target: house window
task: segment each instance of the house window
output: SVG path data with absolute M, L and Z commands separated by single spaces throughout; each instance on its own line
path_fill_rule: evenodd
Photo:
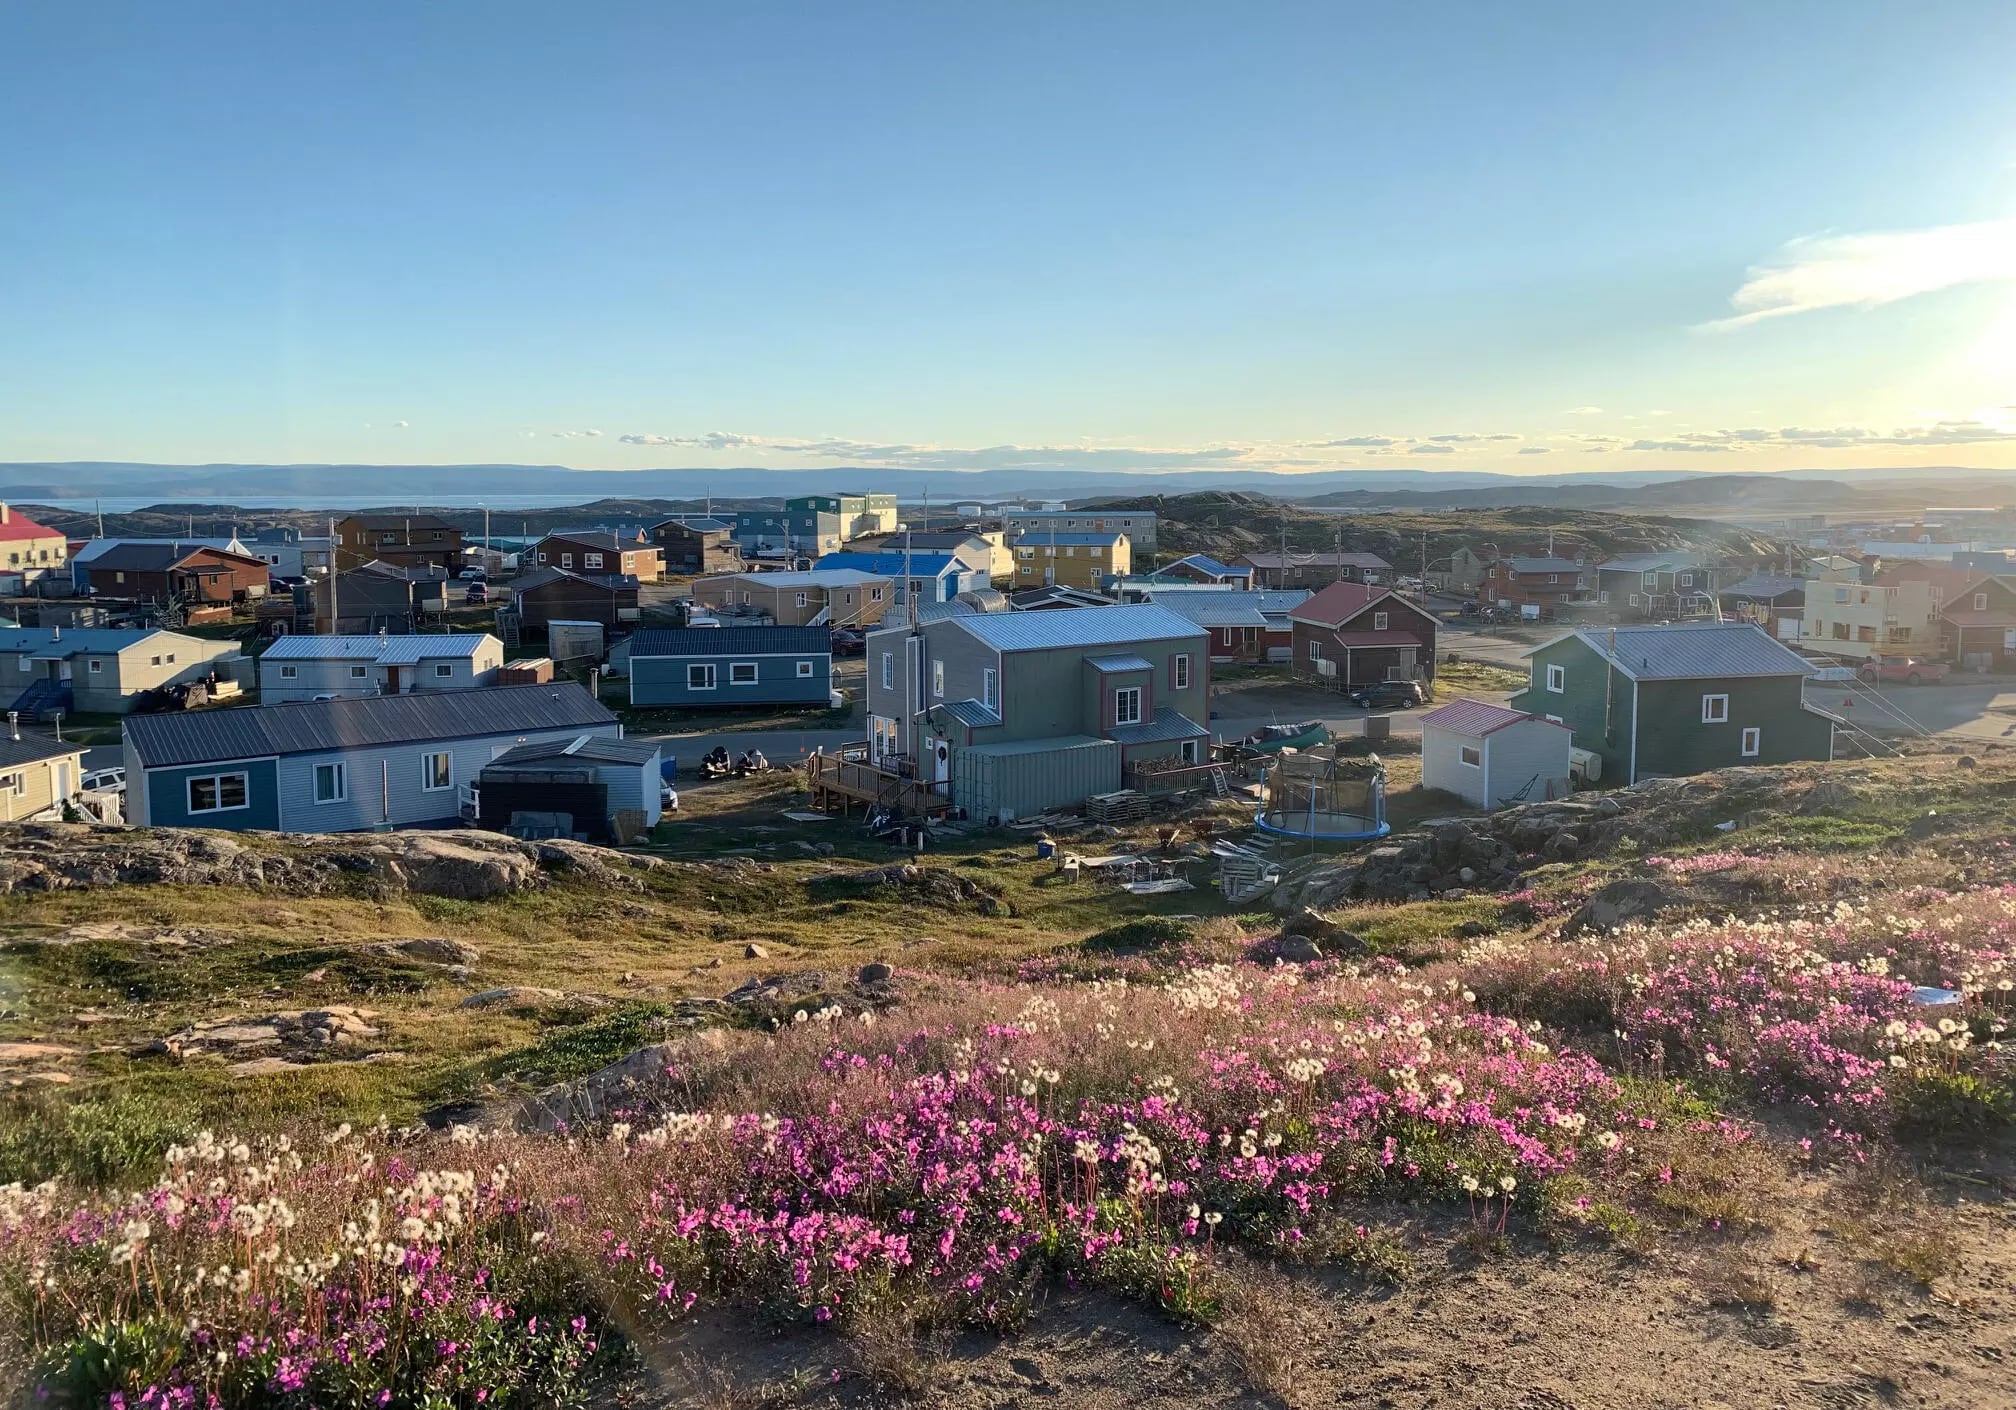
M 688 689 L 698 691 L 714 690 L 716 686 L 716 666 L 711 663 L 695 663 L 688 666 Z
M 894 657 L 892 652 L 883 652 L 881 659 L 881 680 L 882 688 L 886 690 L 894 689 Z
M 808 603 L 808 593 L 801 591 L 795 594 L 795 605 L 801 609 L 807 607 Z
M 368 668 L 363 665 L 352 665 L 349 669 L 349 675 L 351 679 L 366 679 L 368 672 Z
M 25 782 L 25 773 L 20 772 L 0 775 L 0 791 L 10 792 L 16 796 L 25 796 L 26 791 Z
M 1848 588 L 1844 587 L 1836 587 L 1834 594 L 1834 601 L 1838 604 L 1845 604 L 1849 602 L 1850 598 L 1850 592 Z
M 434 668 L 435 678 L 451 678 L 454 670 L 451 663 L 437 663 Z
M 996 705 L 996 694 L 997 672 L 992 668 L 983 668 L 982 677 L 981 704 L 990 709 L 994 709 Z
M 421 784 L 423 791 L 440 791 L 453 787 L 453 767 L 452 754 L 446 751 L 424 753 L 421 758 Z
M 1679 578 L 1679 584 L 1683 587 L 1692 587 L 1694 584 L 1694 574 L 1690 573 L 1682 573 Z
M 814 663 L 809 660 L 801 660 L 796 663 L 796 674 L 798 678 L 811 678 L 814 674 Z
M 162 659 L 159 655 L 155 655 L 150 658 L 150 666 L 159 667 L 162 663 Z M 29 662 L 24 658 L 21 663 L 23 670 L 29 669 Z
M 599 568 L 603 566 L 603 555 L 598 552 L 585 552 L 583 556 L 584 567 L 593 568 Z
M 870 587 L 869 596 L 870 601 L 879 602 L 883 600 L 884 589 L 880 586 Z
M 1141 721 L 1142 700 L 1142 692 L 1140 687 L 1127 687 L 1114 690 L 1114 724 L 1119 725 L 1137 724 Z
M 1610 600 L 1610 594 L 1608 590 L 1600 590 L 1598 599 L 1600 604 L 1608 604 Z M 1635 603 L 1635 595 L 1633 600 Z
M 563 552 L 561 556 L 561 566 L 564 568 L 572 568 L 574 565 L 574 555 L 570 552 Z
M 1633 593 L 1628 596 L 1628 605 L 1635 608 L 1639 606 L 1641 602 L 1640 594 Z
M 1551 585 L 1557 585 L 1560 580 L 1558 574 L 1548 574 L 1548 583 Z
M 1319 641 L 1313 639 L 1308 642 L 1308 658 L 1313 661 L 1322 659 L 1321 645 Z
M 239 810 L 249 807 L 248 776 L 244 771 L 210 776 L 193 777 L 187 780 L 188 810 L 191 814 Z
M 90 673 L 95 674 L 102 673 L 104 664 L 102 660 L 93 659 L 89 662 L 88 669 Z
M 1384 612 L 1378 612 L 1373 615 L 1373 630 L 1378 631 L 1388 631 L 1389 614 Z
M 1729 697 L 1725 694 L 1709 694 L 1702 697 L 1701 719 L 1702 723 L 1726 723 L 1729 717 Z
M 945 693 L 945 677 L 944 662 L 940 660 L 933 660 L 931 676 L 932 684 L 932 693 L 935 698 L 943 698 Z
M 171 664 L 175 662 L 176 658 L 173 653 L 167 653 L 164 658 L 166 663 Z
M 1546 689 L 1552 693 L 1565 693 L 1565 666 L 1557 664 L 1549 664 L 1546 669 Z
M 1986 611 L 1988 607 L 1988 595 L 1985 591 L 1973 595 L 1973 611 Z
M 1187 689 L 1191 683 L 1191 659 L 1189 653 L 1179 653 L 1172 657 L 1172 670 L 1171 678 L 1173 689 Z
M 285 680 L 298 679 L 298 668 L 293 665 L 281 665 L 279 669 L 279 678 Z
M 754 685 L 758 683 L 758 663 L 751 661 L 746 662 L 731 662 L 730 667 L 730 685 Z
M 1742 730 L 1741 741 L 1741 756 L 1746 757 L 1757 757 L 1761 750 L 1761 729 L 1757 727 L 1747 727 Z
M 1461 764 L 1471 767 L 1481 767 L 1481 747 L 1474 745 L 1465 744 L 1459 746 L 1459 760 Z
M 1642 574 L 1642 584 L 1644 588 L 1657 590 L 1657 571 L 1648 571 Z
M 315 803 L 322 804 L 344 801 L 347 797 L 347 766 L 340 762 L 316 764 L 313 769 L 313 794 Z

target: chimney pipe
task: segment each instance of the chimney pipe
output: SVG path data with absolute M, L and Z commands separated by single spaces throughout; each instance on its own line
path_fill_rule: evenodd
M 10 710 L 8 714 L 9 733 L 12 740 L 19 741 L 21 737 L 18 724 L 19 712 Z

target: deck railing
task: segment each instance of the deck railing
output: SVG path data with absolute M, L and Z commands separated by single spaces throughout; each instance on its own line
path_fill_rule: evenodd
M 861 759 L 846 757 L 852 750 L 844 746 L 841 754 L 816 753 L 806 758 L 806 781 L 816 807 L 826 808 L 836 797 L 844 807 L 855 802 L 899 809 L 910 814 L 940 813 L 950 806 L 949 799 L 914 780 Z

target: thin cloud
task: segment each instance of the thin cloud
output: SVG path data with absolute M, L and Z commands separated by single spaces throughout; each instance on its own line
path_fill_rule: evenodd
M 598 429 L 579 429 L 577 430 L 559 430 L 551 433 L 552 437 L 561 439 L 600 438 L 604 433 Z
M 1373 435 L 1363 435 L 1322 441 L 1295 443 L 1301 448 L 1317 449 L 1334 448 L 1385 448 L 1397 444 L 1396 438 Z
M 1455 454 L 1456 447 L 1450 444 L 1438 442 L 1430 442 L 1412 445 L 1407 453 L 1416 455 L 1427 454 Z
M 1509 442 L 1521 440 L 1520 436 L 1507 433 L 1492 433 L 1488 434 L 1466 433 L 1438 435 L 1427 438 L 1432 442 L 1452 445 L 1493 442 Z
M 1598 406 L 1586 405 L 1566 409 L 1562 414 L 1577 416 L 1598 415 L 1603 414 L 1603 408 Z
M 408 428 L 410 424 L 409 420 L 401 419 L 392 423 L 394 428 L 403 429 Z
M 1523 446 L 1518 451 L 1518 455 L 1543 455 L 1551 453 L 1550 448 L 1542 446 Z
M 1871 308 L 1962 285 L 2016 280 L 2016 218 L 1898 231 L 1811 237 L 1790 242 L 1774 261 L 1749 268 L 1745 281 L 1729 299 L 1734 314 L 1699 326 L 1707 331 L 1728 331 L 1773 318 L 1831 308 Z

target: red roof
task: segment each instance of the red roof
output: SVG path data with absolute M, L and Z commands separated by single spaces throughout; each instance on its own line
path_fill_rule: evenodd
M 1388 595 L 1389 589 L 1339 579 L 1320 590 L 1290 613 L 1292 619 L 1319 625 L 1334 626 L 1357 614 L 1379 597 Z
M 1433 726 L 1471 737 L 1480 737 L 1531 719 L 1569 729 L 1565 724 L 1488 702 L 1466 698 L 1452 701 L 1429 712 L 1419 719 L 1423 727 Z
M 61 533 L 10 509 L 6 511 L 6 522 L 0 522 L 0 541 L 16 541 L 64 537 Z
M 1942 604 L 1941 615 L 1946 622 L 1958 627 L 1981 626 L 2002 626 L 2016 623 L 2016 580 L 1999 574 L 1977 578 Z M 1973 605 L 1974 596 L 1985 593 L 1990 605 L 1984 610 L 1976 610 Z
M 1349 647 L 1379 647 L 1412 644 L 1418 647 L 1426 644 L 1416 634 L 1395 628 L 1384 631 L 1333 631 L 1329 639 L 1337 644 Z

